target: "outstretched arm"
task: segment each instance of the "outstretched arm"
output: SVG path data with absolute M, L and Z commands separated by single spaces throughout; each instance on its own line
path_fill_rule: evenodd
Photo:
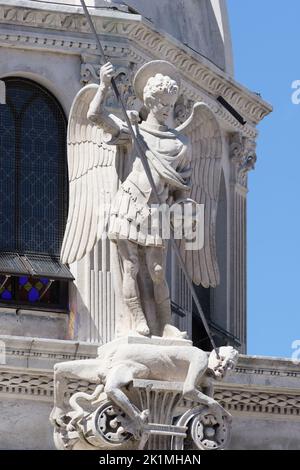
M 120 133 L 122 129 L 122 121 L 112 114 L 108 113 L 104 106 L 105 99 L 110 88 L 112 78 L 115 72 L 113 65 L 109 62 L 101 66 L 100 73 L 100 84 L 98 88 L 97 92 L 93 100 L 91 101 L 87 115 L 88 119 L 97 125 L 101 128 L 107 133 L 112 135 L 113 137 L 117 137 Z

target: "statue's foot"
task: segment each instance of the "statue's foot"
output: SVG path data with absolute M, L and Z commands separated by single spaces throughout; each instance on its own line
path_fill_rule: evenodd
M 144 428 L 146 423 L 148 422 L 149 414 L 150 414 L 148 410 L 145 410 L 140 413 L 137 414 L 134 420 L 134 425 L 133 434 L 134 438 L 138 440 L 141 439 L 142 436 L 144 432 Z
M 135 331 L 137 334 L 144 336 L 149 336 L 150 334 L 150 330 L 148 326 L 146 321 L 145 320 L 141 320 L 136 326 Z
M 167 338 L 173 338 L 186 339 L 187 337 L 187 332 L 183 332 L 174 326 L 169 324 L 166 324 L 163 330 L 163 332 L 162 337 Z

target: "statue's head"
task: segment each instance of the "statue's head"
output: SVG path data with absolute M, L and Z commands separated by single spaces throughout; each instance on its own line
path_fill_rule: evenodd
M 180 86 L 180 77 L 175 67 L 168 62 L 159 60 L 150 62 L 141 67 L 136 74 L 134 81 L 134 86 L 137 97 L 141 100 L 148 111 L 152 113 L 160 124 L 165 124 L 173 110 L 175 104 L 178 98 Z
M 209 356 L 208 365 L 208 370 L 215 380 L 223 380 L 227 374 L 235 368 L 238 358 L 239 354 L 237 350 L 230 346 L 226 346 L 218 348 L 219 359 L 217 356 L 216 352 L 212 351 Z
M 173 110 L 176 100 L 177 102 L 179 88 L 176 81 L 168 76 L 163 75 L 159 73 L 154 76 L 149 78 L 147 83 L 144 89 L 143 96 L 144 104 L 147 110 L 153 113 L 157 120 L 160 124 L 164 124 L 168 119 L 170 115 Z

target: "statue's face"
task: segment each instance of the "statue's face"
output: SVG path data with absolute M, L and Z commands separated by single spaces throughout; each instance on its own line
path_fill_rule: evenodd
M 221 361 L 222 361 L 218 367 L 214 370 L 215 378 L 218 380 L 222 380 L 227 374 L 227 373 L 235 368 L 235 364 L 233 361 L 226 358 L 222 358 L 221 356 Z
M 156 119 L 159 124 L 164 125 L 166 124 L 173 111 L 174 106 L 177 99 L 177 95 L 166 92 L 160 95 L 153 96 L 149 104 L 149 109 L 150 111 Z
M 219 348 L 219 357 L 218 359 L 214 351 L 210 354 L 209 359 L 208 368 L 213 372 L 215 380 L 222 380 L 229 372 L 235 368 L 238 358 L 238 352 L 233 348 L 229 346 Z

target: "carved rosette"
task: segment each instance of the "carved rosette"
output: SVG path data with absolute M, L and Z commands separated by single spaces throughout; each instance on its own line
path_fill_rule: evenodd
M 243 136 L 239 133 L 235 133 L 231 135 L 230 148 L 230 153 L 232 162 L 234 166 L 234 178 L 235 182 L 241 185 L 242 187 L 247 188 L 247 180 L 248 172 L 255 168 L 255 164 L 257 160 L 256 151 L 256 141 L 247 137 Z
M 54 441 L 57 449 L 64 450 L 136 450 L 140 449 L 155 450 L 185 450 L 190 449 L 199 450 L 217 450 L 225 448 L 230 437 L 231 419 L 225 410 L 222 416 L 214 414 L 205 407 L 188 400 L 183 400 L 181 390 L 182 384 L 157 381 L 135 380 L 133 384 L 125 393 L 136 408 L 137 412 L 144 414 L 145 418 L 144 424 L 140 430 L 127 418 L 123 411 L 108 400 L 101 384 L 90 394 L 80 392 L 71 396 L 68 405 L 68 410 L 62 420 L 64 425 L 54 427 Z

